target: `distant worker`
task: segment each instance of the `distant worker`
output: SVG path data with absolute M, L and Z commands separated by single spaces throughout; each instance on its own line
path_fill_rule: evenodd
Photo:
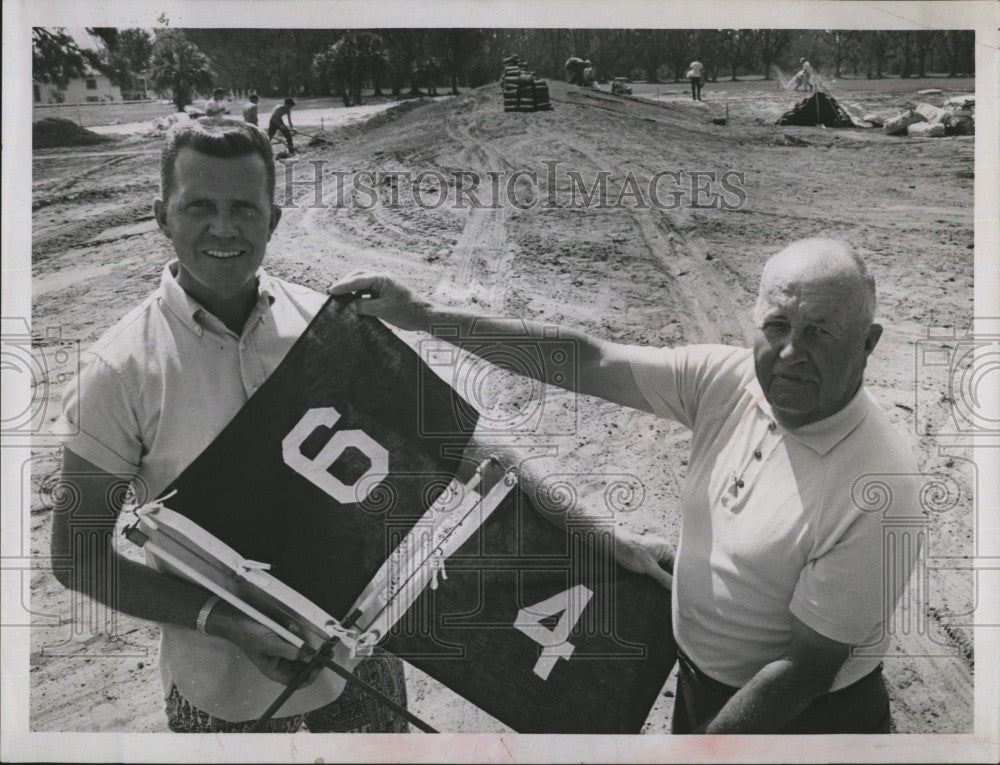
M 692 92 L 692 100 L 702 101 L 701 94 L 703 70 L 703 65 L 700 61 L 694 60 L 690 65 L 686 75 L 690 80 Z
M 229 113 L 229 109 L 226 103 L 225 96 L 225 90 L 221 88 L 214 88 L 212 98 L 205 102 L 205 116 L 211 118 L 216 117 L 221 117 L 221 115 Z
M 800 70 L 795 78 L 795 90 L 799 90 L 803 84 L 808 91 L 814 91 L 815 87 L 812 67 L 808 61 L 800 57 Z
M 583 86 L 584 82 L 583 76 L 585 65 L 584 60 L 574 56 L 568 59 L 565 64 L 565 68 L 567 73 L 567 80 L 569 84 L 579 85 Z
M 251 94 L 247 103 L 242 108 L 243 121 L 253 125 L 258 125 L 258 106 L 259 96 L 256 94 Z
M 583 82 L 584 86 L 593 86 L 596 79 L 596 69 L 590 60 L 584 60 Z
M 296 103 L 292 98 L 286 98 L 283 104 L 276 107 L 273 111 L 270 117 L 268 129 L 268 138 L 272 140 L 276 132 L 280 131 L 283 135 L 287 143 L 289 154 L 294 153 L 292 134 L 293 127 L 290 114 L 292 109 Z M 286 116 L 288 121 L 287 127 L 284 123 Z

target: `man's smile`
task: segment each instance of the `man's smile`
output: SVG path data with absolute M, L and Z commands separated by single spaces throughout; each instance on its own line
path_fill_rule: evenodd
M 219 249 L 213 249 L 211 250 L 202 250 L 203 253 L 209 257 L 216 259 L 228 259 L 237 257 L 241 255 L 245 254 L 246 250 L 234 249 L 223 250 Z

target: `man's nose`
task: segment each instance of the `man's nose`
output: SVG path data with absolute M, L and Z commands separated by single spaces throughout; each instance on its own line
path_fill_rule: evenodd
M 221 210 L 211 217 L 209 228 L 209 233 L 218 237 L 230 237 L 237 235 L 237 226 L 233 215 L 228 210 Z
M 805 359 L 806 355 L 803 344 L 804 338 L 802 332 L 795 329 L 790 329 L 785 338 L 779 356 L 784 361 L 790 363 L 794 363 Z

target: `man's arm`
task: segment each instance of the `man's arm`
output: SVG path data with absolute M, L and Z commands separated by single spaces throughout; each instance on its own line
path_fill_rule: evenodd
M 737 692 L 704 728 L 703 732 L 711 734 L 742 733 L 770 733 L 778 730 L 807 708 L 814 699 L 828 691 L 838 671 L 849 655 L 850 646 L 827 638 L 792 616 L 792 637 L 785 656 L 761 668 L 751 680 Z
M 350 308 L 360 314 L 374 316 L 402 329 L 425 331 L 472 352 L 483 351 L 482 357 L 496 364 L 496 345 L 504 345 L 504 337 L 510 337 L 512 347 L 522 347 L 526 338 L 544 342 L 551 334 L 551 326 L 540 322 L 488 316 L 474 311 L 440 306 L 414 296 L 408 288 L 387 275 L 355 274 L 339 281 L 331 289 L 331 294 L 366 293 L 371 297 L 356 299 L 350 303 Z M 551 369 L 526 370 L 523 365 L 499 366 L 523 375 L 532 370 L 541 373 L 530 376 L 542 382 L 648 412 L 652 410 L 635 382 L 629 364 L 629 346 L 601 340 L 576 330 L 559 327 L 559 338 L 572 340 L 576 347 L 579 369 L 575 388 L 572 377 L 554 376 Z M 477 335 L 489 336 L 489 344 L 476 343 Z
M 142 619 L 194 628 L 198 614 L 211 594 L 204 589 L 119 555 L 114 548 L 115 520 L 122 507 L 108 505 L 118 493 L 112 489 L 123 480 L 98 468 L 68 449 L 64 449 L 60 483 L 76 501 L 72 508 L 53 510 L 51 550 L 54 577 L 62 584 L 122 612 Z M 287 685 L 299 672 L 302 658 L 295 648 L 222 600 L 214 607 L 206 624 L 206 632 L 226 639 L 240 647 L 263 674 L 273 680 Z
M 551 335 L 551 326 L 537 322 L 486 316 L 473 311 L 441 307 L 415 297 L 408 288 L 386 275 L 358 274 L 341 280 L 331 288 L 332 294 L 367 293 L 371 297 L 352 300 L 350 308 L 360 314 L 374 316 L 406 330 L 419 330 L 438 336 L 464 348 L 463 340 L 472 352 L 483 350 L 487 360 L 497 363 L 495 349 L 504 336 L 510 337 L 512 345 L 523 347 L 526 336 L 541 341 Z M 577 387 L 571 387 L 572 379 L 555 379 L 547 375 L 544 367 L 534 370 L 542 374 L 532 376 L 542 382 L 646 411 L 652 411 L 634 380 L 629 364 L 628 347 L 598 339 L 576 330 L 559 328 L 559 338 L 573 340 L 576 345 L 579 367 Z M 651 534 L 640 535 L 617 528 L 616 533 L 616 561 L 629 570 L 648 575 L 664 587 L 672 589 L 674 547 L 661 538 Z M 497 365 L 523 375 L 526 370 L 524 365 Z M 545 514 L 550 520 L 564 527 L 567 519 L 559 515 Z M 477 335 L 489 336 L 487 344 L 474 342 Z

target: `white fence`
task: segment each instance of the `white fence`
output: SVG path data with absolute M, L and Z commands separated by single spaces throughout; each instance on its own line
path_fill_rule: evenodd
M 103 125 L 150 121 L 168 115 L 177 109 L 171 104 L 156 100 L 142 100 L 138 101 L 115 101 L 49 104 L 33 103 L 33 121 L 54 117 L 72 120 L 85 127 Z

